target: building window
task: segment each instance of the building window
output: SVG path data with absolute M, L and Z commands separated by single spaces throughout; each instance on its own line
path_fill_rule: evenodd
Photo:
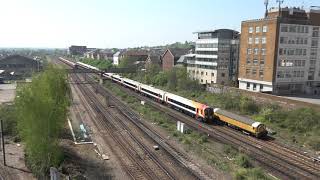
M 263 70 L 259 70 L 259 75 L 262 79 L 264 77 L 264 73 Z
M 253 62 L 254 65 L 258 65 L 258 60 L 256 59 L 254 59 Z
M 251 83 L 247 82 L 246 89 L 250 89 L 250 84 Z
M 260 84 L 260 90 L 263 90 L 263 86 L 264 85 Z
M 265 63 L 264 59 L 261 59 L 260 61 L 260 65 L 264 65 Z
M 201 82 L 203 82 L 203 79 L 201 79 Z
M 262 37 L 262 44 L 266 44 L 266 37 Z
M 284 78 L 284 74 L 283 71 L 278 71 L 277 74 L 277 78 Z
M 253 69 L 252 71 L 252 75 L 255 76 L 257 72 L 256 69 Z
M 288 26 L 282 26 L 281 28 L 281 32 L 288 32 Z
M 288 38 L 286 37 L 280 37 L 280 44 L 287 44 L 288 40 Z
M 246 76 L 249 76 L 250 74 L 250 69 L 246 69 Z
M 256 48 L 254 50 L 254 55 L 258 55 L 259 54 L 259 50 L 260 49 Z
M 248 64 L 252 63 L 251 62 L 249 58 L 248 58 L 246 62 Z
M 225 77 L 225 73 L 221 73 L 221 77 Z
M 264 55 L 266 55 L 266 49 L 264 48 L 261 49 L 261 54 Z
M 311 47 L 313 48 L 317 48 L 318 46 L 318 40 L 317 39 L 313 39 L 311 43 Z
M 247 53 L 248 55 L 252 54 L 252 49 L 248 48 L 250 49 L 247 49 Z
M 319 31 L 313 31 L 312 36 L 313 37 L 319 37 Z
M 248 44 L 252 44 L 253 43 L 253 39 L 254 38 L 250 37 L 248 39 Z
M 263 33 L 267 32 L 267 26 L 263 26 L 262 32 L 265 32 Z
M 256 37 L 255 40 L 255 44 L 259 44 L 259 37 Z
M 212 76 L 214 76 L 214 73 L 211 73 Z
M 283 55 L 283 48 L 279 48 L 279 55 Z
M 249 27 L 249 33 L 253 33 L 253 27 Z
M 293 25 L 292 24 L 289 28 L 289 32 L 296 33 L 297 31 L 297 26 Z
M 260 31 L 260 26 L 257 26 L 256 29 L 256 31 L 254 32 L 259 33 Z

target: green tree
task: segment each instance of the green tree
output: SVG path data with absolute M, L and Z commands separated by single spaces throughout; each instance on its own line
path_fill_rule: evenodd
M 168 73 L 168 78 L 167 87 L 171 90 L 176 90 L 177 84 L 177 76 L 175 68 L 174 68 L 166 73 Z
M 168 79 L 167 74 L 162 71 L 160 72 L 153 77 L 152 84 L 155 85 L 159 86 L 163 86 L 167 85 Z
M 132 68 L 136 65 L 133 63 L 135 63 L 137 59 L 136 58 L 128 57 L 123 57 L 125 58 L 121 58 L 118 66 L 120 68 Z
M 52 67 L 54 66 L 49 66 L 43 73 L 34 76 L 31 84 L 25 86 L 17 92 L 17 97 L 15 101 L 17 119 L 19 135 L 26 144 L 26 155 L 27 163 L 36 176 L 42 179 L 51 166 L 58 166 L 62 159 L 62 154 L 58 145 L 58 137 L 62 129 L 66 119 L 69 102 L 68 93 L 69 95 L 69 88 L 65 72 L 63 70 Z

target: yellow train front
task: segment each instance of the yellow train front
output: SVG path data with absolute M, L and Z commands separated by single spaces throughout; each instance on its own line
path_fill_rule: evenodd
M 215 118 L 223 122 L 229 126 L 231 126 L 237 129 L 239 129 L 254 136 L 258 138 L 261 138 L 267 135 L 267 133 L 266 126 L 263 124 L 259 122 L 257 122 L 249 118 L 232 113 L 218 108 L 215 108 L 214 110 L 214 114 Z

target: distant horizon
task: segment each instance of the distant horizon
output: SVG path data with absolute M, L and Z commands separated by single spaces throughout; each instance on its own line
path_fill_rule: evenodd
M 0 47 L 7 48 L 16 48 L 59 49 L 67 48 L 71 45 L 82 45 L 94 48 L 129 48 L 147 46 L 161 46 L 177 42 L 194 41 L 196 37 L 193 32 L 204 30 L 208 30 L 224 28 L 240 31 L 241 21 L 251 19 L 263 18 L 265 7 L 262 0 L 248 0 L 244 3 L 240 3 L 235 0 L 226 0 L 222 1 L 214 0 L 191 0 L 186 3 L 182 0 L 156 0 L 152 1 L 144 0 L 138 0 L 132 1 L 128 0 L 108 1 L 99 0 L 85 1 L 81 1 L 71 0 L 67 1 L 61 0 L 50 1 L 32 0 L 27 1 L 11 0 L 0 3 L 4 7 L 0 13 L 0 20 L 6 27 L 0 29 Z M 300 1 L 302 0 L 285 0 L 281 7 L 292 6 L 301 6 L 308 7 L 319 4 L 318 0 Z M 269 7 L 277 7 L 276 0 L 270 0 Z
M 87 45 L 76 44 L 71 44 L 67 47 L 0 47 L 0 51 L 2 49 L 67 49 L 71 46 L 85 46 Z M 122 48 L 113 47 L 107 48 L 103 48 L 89 47 L 87 46 L 87 48 L 106 49 L 110 49 L 114 48 L 119 49 L 138 48 L 145 47 L 152 47 L 165 46 L 170 45 L 176 43 L 185 43 L 185 41 L 181 42 L 177 42 L 179 41 L 168 44 L 161 45 L 147 46 L 128 47 Z M 187 41 L 190 42 L 196 42 L 194 41 Z

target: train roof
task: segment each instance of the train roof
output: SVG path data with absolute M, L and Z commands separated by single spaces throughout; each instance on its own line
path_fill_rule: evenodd
M 181 96 L 170 93 L 166 93 L 166 95 L 175 99 L 176 100 L 181 101 L 179 102 L 189 103 L 189 104 L 197 107 L 198 108 L 203 107 L 201 108 L 208 107 L 208 105 L 201 103 L 199 103 L 199 102 L 188 99 Z
M 236 114 L 231 112 L 216 108 L 218 109 L 215 110 L 215 114 L 216 113 L 223 115 L 241 122 L 255 127 L 259 126 L 261 123 L 255 121 L 249 118 L 242 116 Z
M 99 71 L 101 71 L 99 69 L 91 65 L 80 62 L 75 63 L 77 64 L 81 64 L 79 65 L 85 66 L 91 69 L 93 69 Z
M 116 74 L 112 74 L 111 76 L 117 78 L 122 78 L 120 75 Z
M 135 83 L 140 84 L 140 82 L 136 81 L 126 78 L 122 78 L 123 80 L 131 83 Z
M 156 91 L 161 93 L 165 93 L 167 92 L 160 89 L 156 88 L 155 87 L 144 84 L 141 83 L 140 86 L 143 88 L 148 88 L 150 90 Z

